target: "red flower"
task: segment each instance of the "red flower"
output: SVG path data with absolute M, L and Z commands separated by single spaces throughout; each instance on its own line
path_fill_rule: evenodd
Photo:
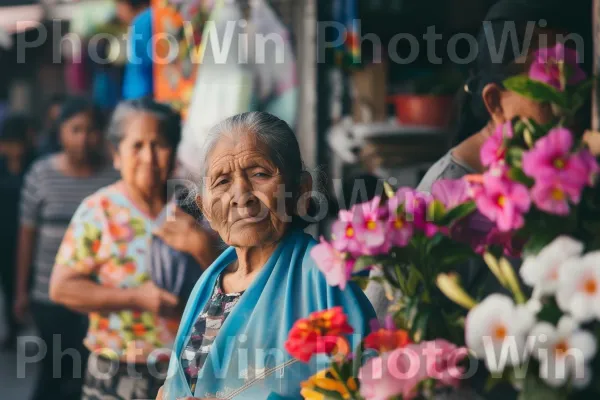
M 379 330 L 371 333 L 365 338 L 364 343 L 365 348 L 369 349 L 373 349 L 381 353 L 392 351 L 399 348 L 404 347 L 409 344 L 412 343 L 406 330 L 397 330 L 379 329 Z
M 308 362 L 313 354 L 325 353 L 330 354 L 344 341 L 343 336 L 354 331 L 347 321 L 347 317 L 344 313 L 342 307 L 335 307 L 331 309 L 312 313 L 309 317 L 296 321 L 289 333 L 285 346 L 286 350 L 294 357 L 304 362 Z

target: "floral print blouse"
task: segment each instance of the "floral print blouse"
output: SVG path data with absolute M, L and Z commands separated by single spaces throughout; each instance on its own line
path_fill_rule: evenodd
M 155 226 L 155 220 L 138 209 L 129 199 L 123 187 L 118 183 L 102 189 L 85 199 L 74 215 L 69 226 L 57 255 L 56 264 L 68 266 L 88 276 L 98 284 L 115 288 L 133 288 L 141 285 L 150 279 L 147 262 L 147 255 L 151 234 Z M 94 312 L 89 315 L 90 322 L 85 344 L 90 350 L 110 358 L 116 358 L 131 362 L 151 362 L 168 360 L 171 348 L 177 332 L 179 321 L 166 319 L 145 311 L 123 309 L 118 312 Z

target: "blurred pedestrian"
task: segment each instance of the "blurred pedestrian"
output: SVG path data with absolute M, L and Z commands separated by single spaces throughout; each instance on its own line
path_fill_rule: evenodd
M 63 104 L 56 122 L 62 151 L 48 156 L 34 163 L 26 176 L 21 196 L 19 242 L 17 256 L 17 284 L 14 311 L 17 318 L 22 321 L 29 307 L 29 283 L 32 276 L 31 311 L 41 339 L 45 343 L 47 350 L 45 357 L 41 360 L 41 371 L 33 399 L 79 399 L 81 395 L 81 375 L 87 353 L 82 345 L 86 321 L 85 316 L 75 313 L 51 301 L 49 297 L 49 281 L 57 252 L 69 222 L 76 209 L 84 198 L 100 188 L 116 181 L 118 175 L 107 159 L 103 137 L 93 104 L 82 98 L 69 98 Z M 79 363 L 70 356 L 62 356 L 60 366 L 53 365 L 54 360 L 67 349 L 76 349 L 82 358 Z M 61 375 L 54 375 L 59 366 Z M 59 341 L 55 341 L 55 335 L 59 335 Z
M 72 309 L 89 313 L 90 326 L 84 343 L 91 352 L 83 392 L 83 400 L 101 400 L 154 399 L 164 380 L 173 342 L 178 328 L 181 312 L 177 296 L 159 287 L 152 280 L 148 262 L 149 240 L 167 203 L 167 181 L 173 171 L 176 149 L 181 136 L 180 117 L 168 106 L 159 104 L 148 98 L 123 101 L 117 108 L 110 123 L 108 137 L 114 152 L 114 164 L 121 174 L 121 181 L 102 189 L 85 199 L 75 214 L 58 253 L 50 285 L 50 293 L 53 300 Z M 93 371 L 112 371 L 112 374 L 94 374 Z M 203 237 L 199 242 L 208 242 Z
M 33 151 L 29 138 L 33 128 L 29 119 L 22 115 L 9 115 L 3 122 L 0 132 L 0 193 L 0 222 L 0 258 L 2 262 L 0 269 L 0 280 L 3 299 L 7 330 L 7 334 L 2 344 L 3 349 L 15 349 L 19 325 L 13 313 L 13 309 L 15 294 L 15 270 L 16 240 L 18 229 L 18 210 L 20 194 L 24 176 L 33 159 Z
M 49 100 L 42 123 L 41 131 L 38 136 L 38 140 L 37 147 L 39 156 L 45 156 L 60 151 L 60 143 L 56 126 L 56 121 L 60 113 L 61 107 L 65 100 L 65 96 L 59 94 L 55 94 Z
M 133 99 L 153 95 L 153 63 L 151 51 L 152 33 L 152 12 L 150 6 L 150 0 L 117 0 L 117 18 L 128 27 L 130 27 L 128 59 L 126 64 L 123 85 L 123 99 Z

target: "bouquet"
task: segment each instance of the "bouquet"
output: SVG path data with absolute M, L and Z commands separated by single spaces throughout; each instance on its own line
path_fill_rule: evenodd
M 388 186 L 371 201 L 340 213 L 329 241 L 322 238 L 311 254 L 330 285 L 342 288 L 351 280 L 364 284 L 370 279 L 378 281 L 393 302 L 385 329 L 377 329 L 353 352 L 336 339 L 334 347 L 312 347 L 327 354 L 332 351 L 331 368 L 306 381 L 303 391 L 304 398 L 409 399 L 434 397 L 441 387 L 455 388 L 463 381 L 467 355 L 485 360 L 487 383 L 482 395 L 500 382 L 509 382 L 522 399 L 536 398 L 565 399 L 574 394 L 600 394 L 600 385 L 590 384 L 600 361 L 597 352 L 600 311 L 600 215 L 596 179 L 600 166 L 572 127 L 592 85 L 576 62 L 578 54 L 561 45 L 536 51 L 529 73 L 506 79 L 504 88 L 549 106 L 554 118 L 543 125 L 527 118 L 516 118 L 499 126 L 480 151 L 487 172 L 454 181 L 437 181 L 429 195 L 405 187 L 395 191 Z M 467 275 L 467 263 L 479 261 L 484 266 L 474 278 Z M 413 374 L 397 376 L 398 364 L 412 369 Z M 424 357 L 423 348 L 437 347 L 435 357 Z M 332 335 L 339 339 L 352 330 L 348 326 Z M 438 374 L 439 366 L 449 366 L 453 374 Z M 365 350 L 377 351 L 377 355 L 364 362 Z M 399 353 L 410 354 L 404 364 L 397 362 Z M 523 259 L 523 265 L 517 270 L 510 260 Z M 299 349 L 288 349 L 297 358 Z M 487 284 L 491 276 L 497 283 Z

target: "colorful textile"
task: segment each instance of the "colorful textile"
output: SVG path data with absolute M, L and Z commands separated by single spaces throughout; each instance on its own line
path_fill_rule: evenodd
M 230 312 L 216 336 L 200 371 L 194 393 L 190 389 L 180 357 L 172 357 L 165 386 L 164 399 L 173 399 L 185 397 L 236 399 L 299 398 L 300 383 L 330 364 L 327 356 L 316 356 L 307 365 L 292 358 L 285 350 L 284 344 L 292 326 L 298 319 L 306 317 L 312 312 L 341 306 L 348 317 L 349 323 L 354 329 L 354 334 L 349 338 L 353 349 L 369 331 L 369 322 L 376 314 L 361 289 L 350 282 L 344 291 L 328 285 L 323 274 L 319 271 L 309 253 L 316 243 L 312 237 L 299 230 L 292 230 L 284 236 L 274 252 Z M 223 270 L 237 259 L 237 253 L 231 246 L 205 272 L 195 288 L 186 307 L 175 344 L 174 353 L 180 355 L 188 341 L 198 316 L 212 297 L 214 287 Z
M 214 287 L 212 296 L 197 319 L 193 326 L 189 340 L 181 355 L 181 363 L 192 392 L 194 393 L 199 371 L 202 367 L 220 329 L 233 308 L 238 302 L 243 292 L 225 294 L 222 289 L 222 277 L 220 277 Z
M 361 64 L 361 54 L 360 41 L 358 36 L 360 32 L 359 27 L 358 5 L 357 0 L 334 0 L 333 5 L 333 14 L 334 20 L 344 26 L 344 40 L 335 50 L 335 57 L 337 65 L 348 66 L 357 66 Z
M 56 259 L 57 265 L 65 265 L 87 275 L 99 284 L 116 288 L 131 288 L 139 286 L 150 279 L 147 262 L 148 244 L 156 221 L 138 209 L 129 199 L 121 184 L 117 183 L 100 190 L 83 201 L 75 214 L 65 235 Z M 85 343 L 90 350 L 111 358 L 144 360 L 152 353 L 152 357 L 149 362 L 168 357 L 179 321 L 166 319 L 147 312 L 132 310 L 122 310 L 118 312 L 90 313 L 90 324 Z
M 153 95 L 153 63 L 152 56 L 149 50 L 151 47 L 153 28 L 152 21 L 152 12 L 150 8 L 143 11 L 133 20 L 129 37 L 130 55 L 126 65 L 123 86 L 123 99 L 133 99 Z

